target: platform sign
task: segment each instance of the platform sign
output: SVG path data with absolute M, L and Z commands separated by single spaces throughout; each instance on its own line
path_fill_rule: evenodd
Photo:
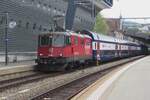
M 13 29 L 14 28 L 16 27 L 17 23 L 15 21 L 11 21 L 9 24 L 9 28 Z

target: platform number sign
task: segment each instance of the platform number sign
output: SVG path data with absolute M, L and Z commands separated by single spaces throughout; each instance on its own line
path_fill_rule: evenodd
M 15 21 L 11 21 L 9 24 L 9 28 L 13 29 L 14 28 L 16 27 L 17 23 Z

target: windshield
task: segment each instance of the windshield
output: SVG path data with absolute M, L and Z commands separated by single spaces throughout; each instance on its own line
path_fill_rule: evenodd
M 64 35 L 53 35 L 52 45 L 57 47 L 61 47 L 64 46 L 64 39 L 65 41 Z
M 40 46 L 45 46 L 49 45 L 50 46 L 61 47 L 65 45 L 64 41 L 65 43 L 65 36 L 63 35 L 53 34 L 55 35 L 51 35 L 47 36 L 49 35 L 40 36 L 39 38 L 39 42 Z
M 52 36 L 48 36 L 47 35 L 43 36 L 40 36 L 39 38 L 39 42 L 40 46 L 45 46 L 53 44 L 52 43 Z

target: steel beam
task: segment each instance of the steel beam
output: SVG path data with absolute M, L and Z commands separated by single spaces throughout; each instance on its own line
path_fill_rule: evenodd
M 68 7 L 65 20 L 65 29 L 68 30 L 72 30 L 73 25 L 76 11 L 77 5 L 75 3 L 76 0 L 68 0 Z

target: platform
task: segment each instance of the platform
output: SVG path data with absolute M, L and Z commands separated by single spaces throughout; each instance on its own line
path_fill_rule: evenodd
M 150 56 L 148 56 L 146 57 L 141 59 L 127 65 L 115 72 L 111 73 L 104 78 L 99 80 L 86 89 L 84 90 L 73 98 L 71 99 L 74 100 L 150 100 Z
M 108 96 L 106 100 L 150 100 L 150 56 L 148 57 L 147 57 L 132 65 L 130 69 L 124 73 L 116 83 L 110 94 Z
M 8 63 L 7 67 L 5 64 L 6 63 L 0 63 L 0 76 L 3 75 L 10 74 L 14 73 L 27 71 L 34 70 L 35 62 L 36 61 L 20 61 L 22 62 L 12 63 Z

